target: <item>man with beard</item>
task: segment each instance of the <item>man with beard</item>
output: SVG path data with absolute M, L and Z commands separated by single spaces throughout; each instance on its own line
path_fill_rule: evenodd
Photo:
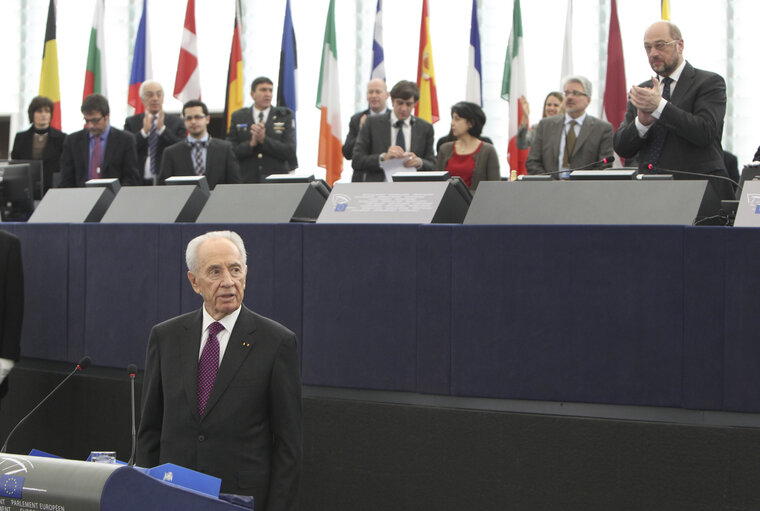
M 695 68 L 683 58 L 684 41 L 677 26 L 667 21 L 660 21 L 651 25 L 645 32 L 644 47 L 651 68 L 656 74 L 652 79 L 630 89 L 626 117 L 614 137 L 615 152 L 626 159 L 638 154 L 639 173 L 667 173 L 670 169 L 690 172 L 698 175 L 673 174 L 676 179 L 697 179 L 712 176 L 727 177 L 721 144 L 722 133 L 726 104 L 726 88 L 724 79 L 717 74 Z M 709 179 L 719 198 L 732 198 L 730 183 L 719 177 Z

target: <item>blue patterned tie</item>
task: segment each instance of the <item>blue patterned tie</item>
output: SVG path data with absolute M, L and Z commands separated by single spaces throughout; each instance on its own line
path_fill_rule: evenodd
M 657 121 L 651 130 L 652 141 L 650 146 L 649 161 L 653 168 L 651 172 L 656 172 L 664 142 L 667 130 Z M 670 87 L 673 80 L 669 77 L 664 77 L 662 80 L 662 97 L 669 101 L 671 92 Z

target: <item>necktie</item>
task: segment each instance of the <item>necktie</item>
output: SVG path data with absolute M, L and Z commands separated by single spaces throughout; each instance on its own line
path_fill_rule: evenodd
M 89 179 L 100 179 L 100 169 L 102 165 L 102 153 L 101 136 L 96 136 L 94 139 L 94 145 L 90 161 Z
M 154 115 L 152 120 L 152 124 L 150 132 L 148 138 L 148 144 L 150 163 L 150 167 L 151 175 L 156 176 L 158 168 L 158 163 L 156 155 L 157 153 L 158 138 L 158 134 L 156 126 L 156 116 Z
M 215 379 L 218 371 L 220 348 L 217 336 L 224 328 L 219 322 L 214 322 L 209 325 L 208 338 L 201 355 L 198 365 L 198 382 L 197 387 L 198 411 L 201 416 L 204 414 L 206 405 L 214 384 Z
M 406 152 L 406 145 L 405 138 L 403 130 L 404 122 L 398 119 L 395 124 L 396 128 L 398 128 L 396 139 L 396 145 L 400 146 Z
M 205 170 L 203 160 L 202 148 L 206 146 L 206 141 L 197 141 L 193 142 L 194 162 L 194 168 L 196 175 L 203 175 Z
M 574 129 L 577 124 L 576 120 L 572 120 L 569 124 L 569 128 L 566 135 L 566 140 L 564 153 L 563 158 L 563 167 L 568 168 L 570 167 L 570 159 L 571 159 L 576 141 L 576 134 Z
M 664 139 L 666 135 L 666 129 L 657 121 L 651 129 L 651 133 L 652 141 L 650 146 L 649 161 L 653 168 L 651 172 L 657 172 L 657 168 L 664 143 Z M 673 80 L 669 77 L 664 77 L 661 82 L 662 88 L 661 94 L 664 99 L 669 100 L 671 93 L 671 83 Z
M 262 122 L 263 120 L 263 112 L 259 112 L 258 119 L 259 122 Z

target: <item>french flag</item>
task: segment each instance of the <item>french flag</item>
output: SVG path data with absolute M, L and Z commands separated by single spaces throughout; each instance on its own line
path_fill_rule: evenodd
M 143 12 L 139 24 L 135 42 L 128 94 L 128 104 L 133 114 L 144 113 L 144 106 L 139 95 L 139 90 L 142 84 L 150 75 L 152 71 L 148 41 L 147 20 L 147 0 L 143 0 Z
M 384 81 L 386 80 L 386 76 L 384 64 L 383 34 L 382 21 L 382 0 L 378 0 L 377 4 L 373 38 L 373 61 L 370 79 L 380 78 Z
M 465 98 L 467 101 L 475 103 L 482 106 L 482 79 L 481 54 L 479 30 L 477 15 L 477 0 L 473 0 L 471 23 L 471 27 L 469 53 L 467 73 L 466 91 Z

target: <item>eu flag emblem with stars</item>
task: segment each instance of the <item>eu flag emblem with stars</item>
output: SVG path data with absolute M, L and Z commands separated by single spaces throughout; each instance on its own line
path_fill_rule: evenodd
M 9 475 L 0 475 L 0 496 L 14 498 L 18 499 L 22 498 L 22 492 L 24 477 Z

